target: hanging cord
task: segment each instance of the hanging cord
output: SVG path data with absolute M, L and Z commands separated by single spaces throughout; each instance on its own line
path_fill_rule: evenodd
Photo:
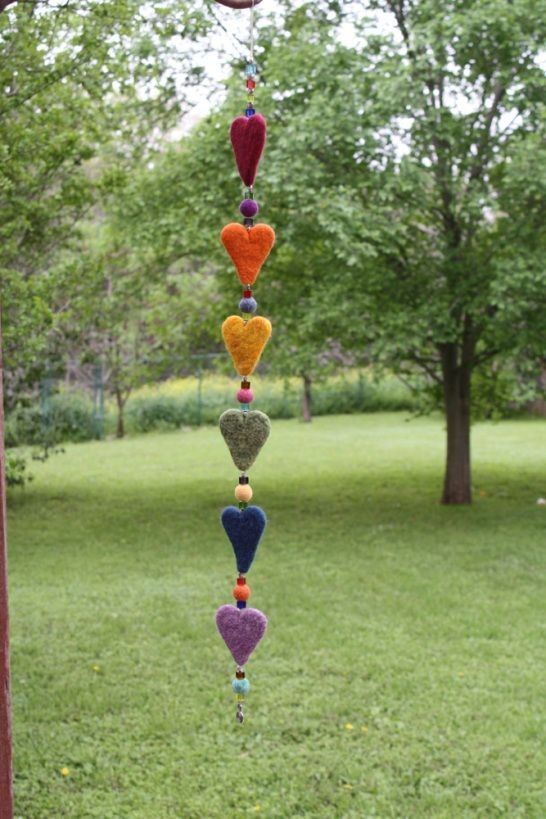
M 254 64 L 254 51 L 255 29 L 255 13 L 254 15 L 255 0 L 253 0 L 250 9 L 250 25 L 249 38 L 250 60 Z

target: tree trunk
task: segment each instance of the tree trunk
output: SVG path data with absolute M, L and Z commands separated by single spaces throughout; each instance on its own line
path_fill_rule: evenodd
M 10 690 L 9 645 L 8 609 L 7 568 L 7 540 L 5 494 L 5 469 L 3 435 L 3 409 L 1 329 L 0 327 L 0 819 L 13 819 L 12 766 L 11 721 Z
M 119 439 L 123 438 L 125 434 L 124 421 L 124 408 L 126 400 L 120 390 L 116 388 L 115 392 L 117 407 L 117 420 L 116 437 Z
M 312 386 L 312 379 L 307 375 L 303 375 L 303 389 L 302 408 L 303 422 L 312 422 L 312 394 L 311 390 Z
M 462 361 L 458 361 L 458 350 L 456 344 L 445 344 L 442 349 L 442 361 L 444 388 L 444 399 L 447 430 L 446 464 L 442 500 L 442 504 L 471 504 L 471 469 L 470 446 L 471 394 L 471 383 L 472 365 L 470 357 L 464 356 Z

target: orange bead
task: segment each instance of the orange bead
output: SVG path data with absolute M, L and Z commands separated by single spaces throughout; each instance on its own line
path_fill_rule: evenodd
M 249 484 L 238 484 L 235 489 L 235 497 L 238 501 L 243 502 L 249 502 L 253 495 L 252 489 Z
M 251 590 L 249 586 L 245 584 L 238 584 L 233 588 L 233 596 L 236 600 L 241 601 L 247 601 L 251 594 Z

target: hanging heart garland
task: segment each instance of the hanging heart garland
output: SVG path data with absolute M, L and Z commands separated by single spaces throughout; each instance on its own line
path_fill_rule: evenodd
M 243 217 L 243 224 L 231 223 L 223 228 L 220 238 L 235 267 L 243 292 L 239 305 L 242 315 L 231 315 L 222 323 L 222 334 L 226 348 L 242 381 L 236 396 L 240 409 L 227 409 L 219 418 L 219 426 L 235 465 L 241 472 L 235 491 L 238 506 L 228 506 L 222 513 L 221 522 L 233 548 L 238 574 L 233 592 L 236 605 L 223 605 L 216 612 L 216 626 L 237 665 L 232 687 L 237 697 L 237 721 L 244 721 L 243 702 L 250 688 L 244 667 L 266 631 L 267 617 L 258 609 L 246 607 L 251 594 L 245 575 L 250 569 L 267 522 L 265 514 L 261 508 L 247 505 L 254 494 L 246 473 L 254 463 L 270 433 L 270 420 L 265 413 L 250 409 L 254 396 L 248 377 L 254 370 L 271 335 L 271 324 L 266 318 L 254 315 L 258 306 L 251 290 L 275 242 L 275 232 L 269 225 L 253 223 L 260 207 L 254 198 L 253 186 L 266 140 L 266 121 L 254 108 L 257 67 L 252 59 L 246 66 L 247 106 L 244 117 L 236 117 L 231 126 L 230 135 L 236 163 L 241 179 L 247 187 L 239 209 Z

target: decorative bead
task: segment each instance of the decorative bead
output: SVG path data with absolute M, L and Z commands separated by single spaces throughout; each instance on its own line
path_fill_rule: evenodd
M 245 217 L 244 220 L 244 226 L 247 227 L 253 227 L 254 223 L 254 219 L 253 218 Z
M 241 411 L 246 412 L 248 412 L 250 407 L 250 405 L 248 404 L 241 403 L 240 406 Z
M 255 80 L 250 77 L 249 77 L 246 82 L 246 85 L 247 89 L 255 89 L 256 85 L 256 84 Z
M 243 485 L 238 484 L 235 489 L 235 498 L 240 501 L 248 503 L 252 499 L 253 493 L 251 486 L 249 484 Z
M 232 593 L 234 598 L 239 601 L 247 601 L 251 594 L 251 590 L 248 585 L 244 584 L 245 585 L 239 585 L 235 586 Z
M 250 482 L 248 476 L 244 475 L 244 474 L 240 476 L 239 481 L 239 485 L 246 485 Z
M 241 389 L 250 389 L 251 385 L 250 381 L 249 381 L 245 378 L 243 378 L 241 382 Z
M 253 187 L 248 185 L 245 196 L 248 198 L 253 199 L 254 197 Z
M 239 309 L 244 313 L 252 315 L 256 311 L 257 307 L 257 301 L 252 297 L 247 298 L 240 299 L 239 305 Z
M 237 694 L 243 696 L 249 693 L 250 689 L 250 682 L 246 679 L 239 679 L 235 678 L 232 682 L 233 691 Z
M 242 215 L 246 217 L 255 217 L 259 210 L 259 206 L 255 199 L 247 199 L 243 200 L 240 204 L 239 209 Z
M 246 676 L 244 669 L 238 667 L 236 671 L 236 675 L 235 675 L 237 679 L 244 679 Z
M 245 114 L 248 118 L 249 117 L 253 116 L 256 112 L 255 108 L 249 107 L 245 109 Z
M 248 504 L 245 502 L 239 502 L 238 505 L 239 509 L 242 510 L 247 508 Z
M 250 63 L 250 62 L 246 64 L 245 69 L 245 75 L 248 77 L 252 77 L 257 74 L 258 70 L 257 65 L 254 63 Z
M 237 391 L 236 398 L 239 403 L 246 404 L 250 404 L 254 399 L 254 395 L 252 389 L 241 389 Z
M 236 604 L 237 608 L 242 610 L 246 608 L 246 601 L 239 600 Z

